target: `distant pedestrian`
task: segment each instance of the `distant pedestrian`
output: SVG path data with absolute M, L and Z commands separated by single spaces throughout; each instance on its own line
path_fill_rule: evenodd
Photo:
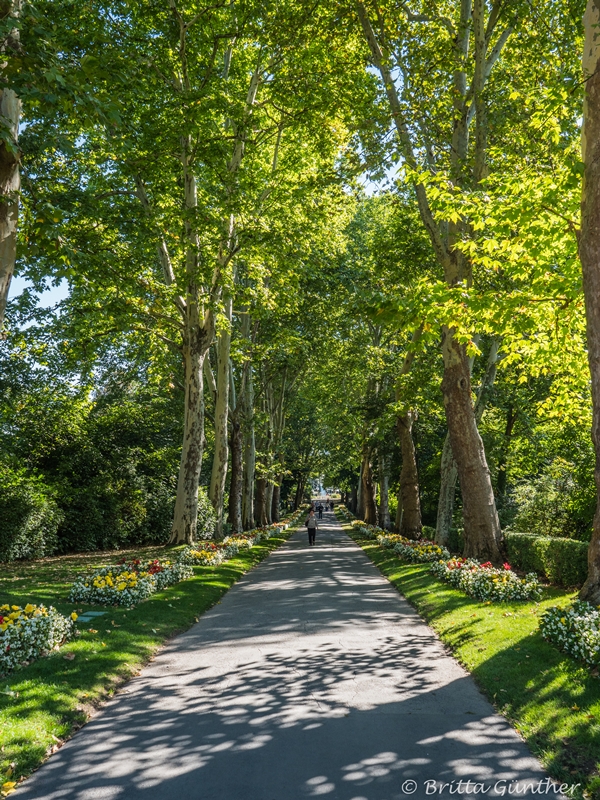
M 316 535 L 316 531 L 318 528 L 318 523 L 313 509 L 311 508 L 309 512 L 309 515 L 306 520 L 305 523 L 308 533 L 309 546 L 314 546 L 315 542 Z
M 318 507 L 317 505 L 318 517 L 321 521 L 323 518 L 323 507 L 322 503 L 319 503 Z

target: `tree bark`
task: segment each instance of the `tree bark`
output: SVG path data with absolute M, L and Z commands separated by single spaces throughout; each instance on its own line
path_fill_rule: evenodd
M 412 433 L 414 414 L 411 410 L 397 418 L 397 428 L 401 446 L 402 464 L 400 479 L 400 487 L 403 513 L 400 534 L 412 539 L 417 539 L 421 534 L 422 526 L 419 491 L 418 473 L 415 448 Z
M 458 478 L 458 472 L 452 451 L 449 435 L 447 433 L 442 452 L 440 475 L 440 490 L 438 503 L 435 542 L 443 546 L 447 545 L 452 524 L 456 486 Z
M 386 530 L 390 529 L 389 500 L 389 477 L 387 471 L 387 464 L 385 456 L 380 451 L 378 460 L 379 464 L 379 491 L 378 524 L 382 529 Z
M 362 514 L 358 513 L 359 518 L 364 520 L 367 524 L 373 525 L 377 525 L 377 508 L 375 496 L 375 485 L 373 480 L 372 469 L 370 461 L 370 450 L 367 449 L 363 457 L 363 463 L 361 471 L 361 486 Z
M 395 520 L 395 531 L 399 534 L 402 526 L 403 515 L 402 496 L 402 491 L 400 486 L 397 493 L 397 508 Z
M 242 519 L 244 531 L 254 528 L 254 493 L 256 458 L 256 453 L 254 419 L 254 391 L 253 366 L 249 353 L 244 366 L 244 373 L 242 383 L 243 389 L 241 401 L 242 407 L 244 450 L 244 462 L 242 508 Z M 249 314 L 245 314 L 242 323 L 242 333 L 250 347 L 251 339 L 251 322 Z
M 171 540 L 173 544 L 193 542 L 196 535 L 198 503 L 198 490 L 204 443 L 204 405 L 202 373 L 204 360 L 214 333 L 214 318 L 211 308 L 201 315 L 197 277 L 199 245 L 198 236 L 190 218 L 185 221 L 186 246 L 185 259 L 187 300 L 183 309 L 184 324 L 183 345 L 185 391 L 184 414 L 184 433 Z M 182 137 L 182 159 L 185 207 L 191 212 L 197 208 L 197 189 L 191 161 L 192 145 L 190 136 Z
M 600 605 L 600 0 L 588 0 L 584 21 L 585 40 L 582 66 L 585 80 L 585 88 L 582 139 L 582 157 L 584 168 L 581 208 L 581 228 L 579 238 L 579 253 L 582 266 L 585 303 L 588 357 L 591 376 L 591 390 L 593 407 L 592 434 L 596 457 L 595 468 L 595 479 L 597 494 L 597 506 L 593 524 L 593 530 L 588 552 L 588 574 L 579 596 L 595 605 Z
M 450 330 L 444 328 L 443 335 L 444 374 L 442 388 L 451 447 L 457 466 L 463 502 L 463 513 L 465 540 L 464 555 L 498 563 L 501 559 L 500 547 L 501 531 L 492 488 L 491 479 L 482 441 L 478 430 L 471 395 L 471 385 L 469 365 L 464 346 L 455 341 Z
M 435 541 L 439 544 L 446 545 L 448 541 L 453 518 L 456 488 L 458 477 L 458 470 L 452 451 L 449 434 L 448 434 L 444 443 L 440 475 L 440 495 L 439 493 Z M 485 372 L 478 390 L 474 411 L 476 423 L 479 424 L 483 416 L 495 380 L 499 355 L 500 340 L 497 338 L 492 339 Z M 473 360 L 472 357 L 469 361 L 469 374 L 472 375 Z
M 20 152 L 18 146 L 19 127 L 21 112 L 21 103 L 13 89 L 5 88 L 0 93 L 0 123 L 4 129 L 4 135 L 0 141 L 0 335 L 4 327 L 5 313 L 10 286 L 15 267 L 20 189 Z M 14 28 L 8 36 L 3 49 L 17 49 L 19 45 L 19 28 Z M 21 0 L 13 0 L 5 5 L 7 16 L 18 19 L 21 8 Z
M 234 533 L 238 533 L 243 530 L 242 519 L 242 493 L 243 471 L 243 462 L 242 451 L 243 449 L 241 425 L 235 413 L 231 418 L 231 473 L 229 497 L 229 522 Z
M 267 503 L 267 481 L 265 478 L 261 478 L 256 481 L 256 493 L 255 514 L 256 524 L 259 526 L 266 526 L 268 522 L 266 507 Z
M 205 331 L 199 328 L 196 320 L 187 327 L 183 346 L 185 383 L 184 422 L 183 441 L 171 538 L 173 544 L 186 543 L 191 544 L 196 536 L 198 506 L 198 490 L 204 443 L 204 405 L 202 372 L 203 362 L 207 350 L 204 338 Z M 193 312 L 196 306 L 190 303 L 187 310 Z
M 276 523 L 280 522 L 280 500 L 281 484 L 283 480 L 283 474 L 278 475 L 277 483 L 273 486 L 271 508 L 271 518 L 272 522 Z
M 217 540 L 223 539 L 224 494 L 228 467 L 228 457 L 229 453 L 228 442 L 229 397 L 230 379 L 231 322 L 232 314 L 232 300 L 230 296 L 225 298 L 224 305 L 224 312 L 226 327 L 218 334 L 216 352 L 217 366 L 214 426 L 215 443 L 209 495 L 212 504 L 216 515 L 215 536 Z

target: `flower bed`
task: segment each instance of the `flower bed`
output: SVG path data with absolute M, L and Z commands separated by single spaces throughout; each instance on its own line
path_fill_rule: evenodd
M 385 531 L 377 526 L 370 525 L 361 520 L 353 519 L 351 523 L 353 529 L 359 532 L 363 537 L 374 539 L 380 535 L 385 533 Z
M 38 606 L 29 604 L 24 607 L 4 605 L 0 607 L 0 673 L 6 673 L 20 665 L 27 665 L 31 661 L 48 653 L 73 636 L 75 613 L 72 620 L 62 615 L 52 607 Z
M 83 602 L 89 604 L 100 604 L 133 606 L 146 599 L 155 592 L 192 576 L 193 572 L 187 564 L 179 559 L 175 562 L 154 560 L 142 563 L 138 560 L 98 569 L 86 575 L 79 576 L 74 582 L 69 597 L 70 602 Z
M 101 568 L 91 573 L 77 577 L 71 589 L 69 596 L 70 602 L 82 602 L 88 604 L 100 604 L 133 606 L 150 596 L 156 589 L 156 582 L 154 576 L 143 572 L 137 572 L 122 565 Z
M 600 665 L 600 611 L 586 601 L 575 601 L 572 605 L 566 608 L 553 607 L 544 612 L 540 620 L 540 629 L 543 637 L 552 644 L 578 660 L 590 665 Z
M 226 542 L 220 543 L 208 542 L 204 541 L 196 545 L 186 547 L 181 553 L 179 557 L 180 564 L 192 565 L 211 566 L 220 564 L 224 561 L 237 555 L 239 549 L 236 543 L 232 542 L 231 539 Z
M 489 562 L 481 564 L 477 559 L 452 558 L 448 560 L 441 560 L 432 564 L 431 571 L 435 576 L 442 579 L 471 596 L 479 600 L 491 601 L 536 600 L 541 597 L 541 589 L 536 573 L 528 573 L 525 578 L 521 578 L 514 573 L 508 563 L 501 568 L 496 568 Z
M 377 536 L 377 540 L 380 546 L 390 548 L 402 558 L 415 563 L 429 563 L 437 561 L 450 559 L 450 554 L 448 550 L 432 541 L 426 540 L 412 540 L 397 534 L 392 534 L 382 533 Z

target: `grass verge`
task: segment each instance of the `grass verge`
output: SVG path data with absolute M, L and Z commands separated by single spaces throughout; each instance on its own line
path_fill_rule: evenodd
M 155 594 L 132 609 L 66 603 L 69 587 L 77 574 L 117 561 L 125 555 L 129 558 L 175 557 L 176 549 L 152 548 L 51 558 L 38 561 L 3 565 L 0 577 L 0 603 L 24 605 L 29 602 L 53 605 L 64 614 L 89 610 L 107 612 L 92 623 L 78 624 L 81 636 L 44 658 L 0 680 L 0 785 L 5 781 L 15 781 L 30 774 L 51 753 L 84 724 L 94 711 L 125 681 L 135 675 L 167 640 L 189 628 L 207 610 L 217 603 L 227 590 L 245 573 L 261 561 L 291 535 L 293 528 L 258 544 L 219 566 L 194 567 L 194 577 Z
M 548 587 L 541 602 L 485 603 L 474 600 L 432 576 L 427 565 L 402 563 L 395 554 L 381 548 L 373 540 L 361 538 L 349 525 L 344 525 L 345 530 L 363 549 L 372 561 L 436 632 L 453 654 L 471 673 L 482 691 L 492 703 L 513 725 L 554 778 L 561 783 L 582 784 L 573 796 L 600 799 L 600 681 L 597 672 L 580 665 L 545 641 L 538 630 L 538 618 L 551 605 L 567 605 L 573 598 L 573 592 Z

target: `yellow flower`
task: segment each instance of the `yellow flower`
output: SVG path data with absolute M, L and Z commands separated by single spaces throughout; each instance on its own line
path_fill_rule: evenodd
M 12 605 L 12 607 L 11 607 L 13 611 L 20 611 L 20 607 L 16 605 Z
M 78 618 L 78 616 L 76 612 L 72 612 L 70 616 L 73 621 L 76 621 Z
M 119 582 L 116 587 L 118 591 L 122 591 L 126 588 L 127 584 L 124 582 Z
M 564 624 L 566 623 L 566 619 L 565 617 L 561 617 L 560 620 L 560 622 Z
M 27 604 L 24 610 L 26 614 L 30 614 L 35 610 L 35 606 L 31 604 Z

